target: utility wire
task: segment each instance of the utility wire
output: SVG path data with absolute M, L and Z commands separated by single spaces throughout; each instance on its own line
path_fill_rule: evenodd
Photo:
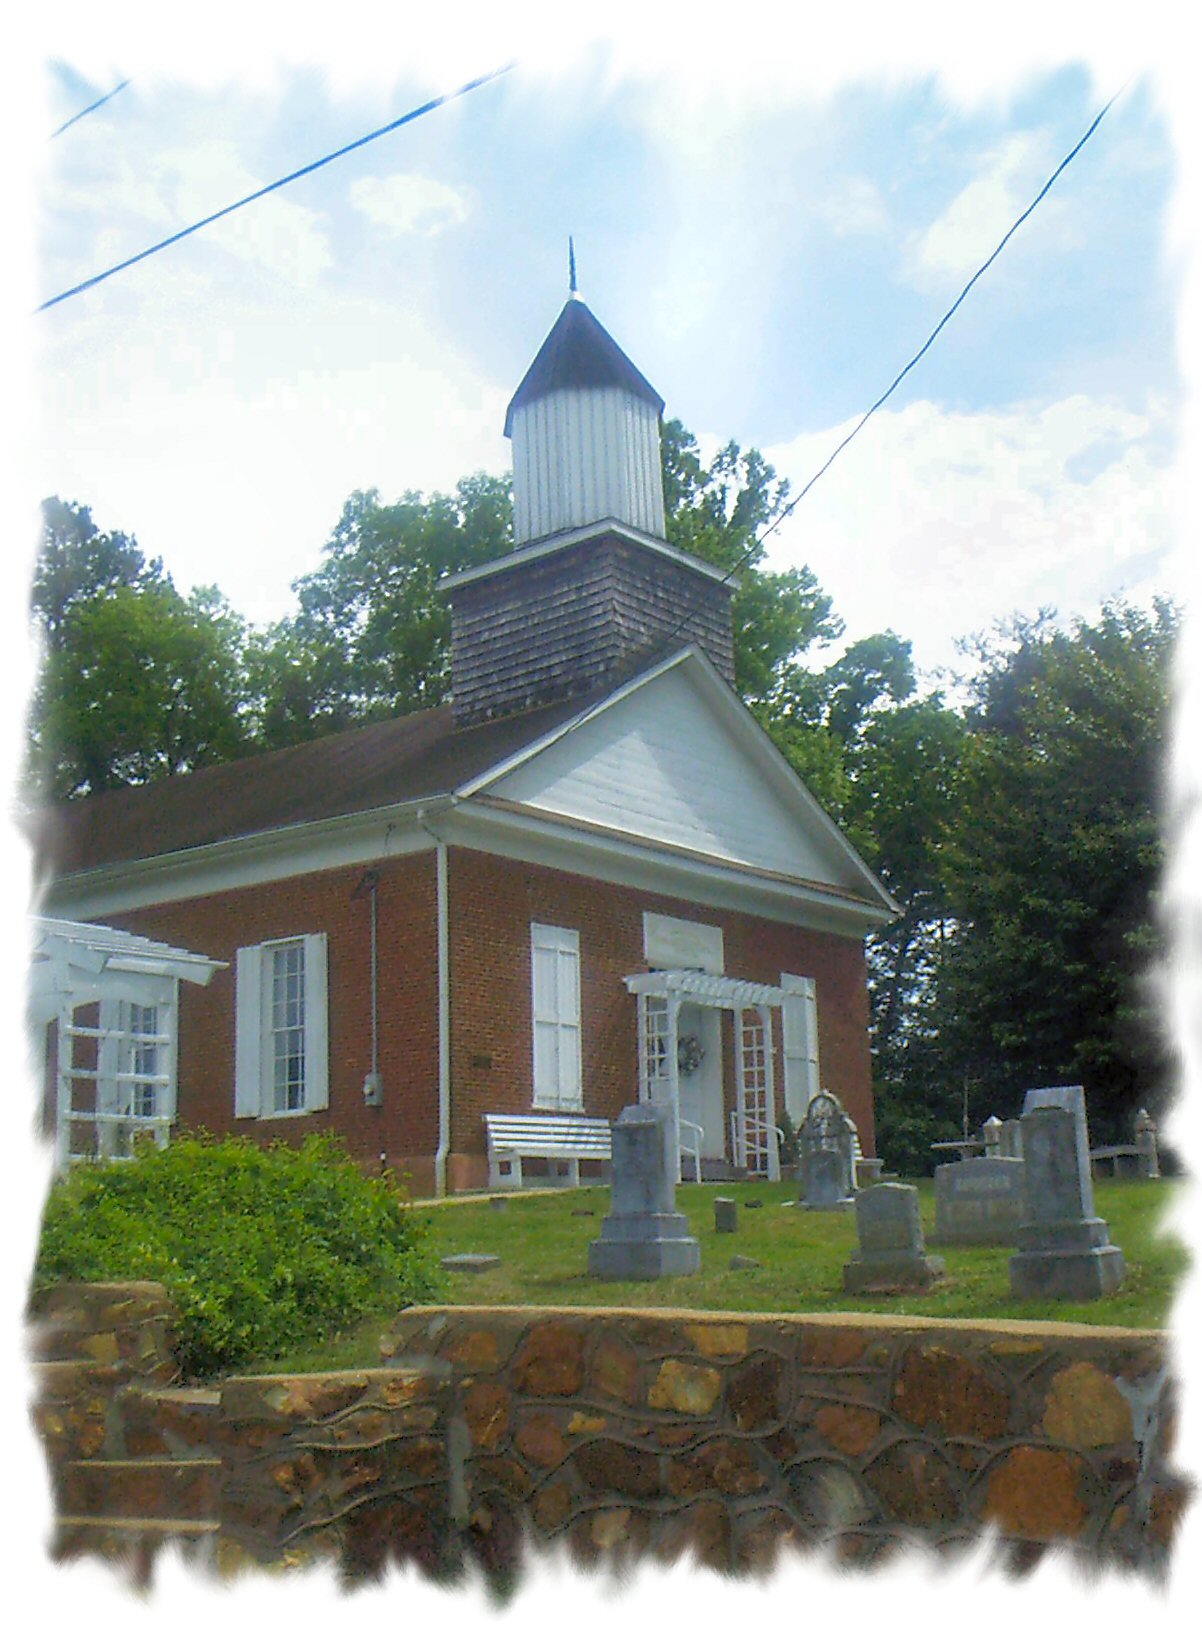
M 461 97 L 509 72 L 515 64 L 510 63 L 468 82 L 452 92 L 435 98 L 384 126 L 267 185 L 125 260 L 53 297 L 40 305 L 35 311 L 41 312 L 86 290 L 240 209 L 448 103 Z
M 897 375 L 885 391 L 873 404 L 789 504 L 752 544 L 731 573 L 736 572 L 790 514 L 872 416 L 886 401 L 927 352 L 976 284 L 997 258 L 1017 230 L 1032 214 L 1063 172 L 1090 139 L 1121 92 L 1122 87 L 1102 108 L 1084 134 L 1060 163 L 1028 206 L 1013 223 L 990 255 L 972 277 L 919 350 Z
M 109 92 L 78 112 L 57 129 L 50 134 L 50 140 L 60 135 L 72 125 L 110 100 L 129 85 L 130 79 L 125 79 Z
M 1104 105 L 1083 135 L 1056 168 L 1032 201 L 1011 226 L 990 255 L 972 277 L 924 343 L 886 389 L 778 517 L 755 538 L 719 583 L 726 584 L 756 554 L 770 534 L 780 525 L 814 486 L 877 410 L 881 407 L 930 348 L 974 286 L 996 259 L 1017 230 L 1031 215 L 1063 172 L 1090 139 L 1113 104 L 1125 88 L 1125 84 Z M 556 731 L 562 733 L 577 728 L 599 711 L 606 701 L 600 700 L 586 707 Z M 656 648 L 662 655 L 667 653 L 688 622 L 686 614 Z

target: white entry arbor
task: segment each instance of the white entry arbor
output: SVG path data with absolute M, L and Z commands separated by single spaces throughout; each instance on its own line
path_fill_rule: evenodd
M 628 991 L 637 996 L 638 1018 L 639 1100 L 667 1103 L 672 1109 L 677 1131 L 677 1181 L 682 1150 L 694 1158 L 699 1180 L 702 1133 L 692 1122 L 680 1119 L 681 1037 L 679 1022 L 682 1005 L 716 1009 L 733 1014 L 735 1062 L 735 1106 L 731 1114 L 730 1158 L 735 1165 L 774 1181 L 780 1178 L 779 1131 L 776 1120 L 772 1011 L 781 1007 L 784 998 L 782 988 L 692 969 L 671 969 L 632 974 L 624 979 Z
M 42 1085 L 49 1071 L 50 1025 L 55 1024 L 55 1165 L 62 1171 L 75 1160 L 127 1157 L 134 1139 L 145 1132 L 164 1147 L 175 1112 L 178 985 L 181 980 L 205 985 L 225 963 L 117 929 L 47 917 L 34 918 L 28 1013 L 31 1032 L 41 1043 Z M 80 1019 L 90 1007 L 94 1021 Z

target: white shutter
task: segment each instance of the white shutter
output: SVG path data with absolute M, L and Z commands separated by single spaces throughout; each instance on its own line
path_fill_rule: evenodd
M 263 1063 L 262 996 L 263 982 L 263 946 L 249 946 L 237 950 L 236 965 L 235 1116 L 240 1117 L 259 1117 L 261 1110 Z
M 531 923 L 532 970 L 532 1008 L 534 1105 L 544 1107 L 576 1109 L 582 1108 L 579 933 L 574 930 Z
M 327 936 L 323 933 L 304 936 L 304 953 L 305 1111 L 328 1108 L 329 1099 Z
M 785 1107 L 794 1126 L 799 1126 L 806 1116 L 809 1104 L 820 1090 L 816 998 L 815 984 L 812 979 L 782 972 L 781 987 L 783 991 L 782 1020 Z

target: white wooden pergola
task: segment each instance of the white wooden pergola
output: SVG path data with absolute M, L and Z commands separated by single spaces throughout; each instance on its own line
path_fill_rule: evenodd
M 55 1153 L 60 1171 L 76 1160 L 126 1157 L 136 1136 L 146 1133 L 164 1147 L 175 1112 L 178 985 L 181 980 L 205 985 L 226 963 L 113 928 L 40 916 L 34 918 L 27 1014 L 32 1035 L 41 1044 L 42 1085 L 49 1069 L 49 1024 L 56 1024 Z M 96 1022 L 83 1023 L 77 1014 L 95 1007 Z
M 687 1004 L 730 1011 L 733 1015 L 736 1066 L 735 1105 L 731 1120 L 731 1158 L 736 1165 L 772 1180 L 780 1180 L 779 1135 L 776 1123 L 772 1010 L 783 1005 L 782 988 L 692 969 L 671 969 L 632 974 L 624 979 L 628 991 L 638 998 L 639 1100 L 670 1104 L 676 1126 L 677 1181 L 682 1147 L 695 1156 L 698 1181 L 700 1177 L 700 1132 L 680 1118 L 679 1012 Z

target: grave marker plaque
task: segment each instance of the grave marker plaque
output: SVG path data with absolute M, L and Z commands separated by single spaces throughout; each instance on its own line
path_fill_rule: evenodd
M 859 1248 L 844 1268 L 844 1290 L 851 1293 L 926 1288 L 943 1275 L 944 1265 L 941 1259 L 926 1256 L 916 1187 L 903 1184 L 881 1183 L 859 1193 L 855 1202 Z
M 979 1156 L 935 1168 L 935 1220 L 932 1242 L 943 1244 L 1016 1244 L 1018 1231 L 1023 1219 L 1024 1165 L 1021 1159 Z

